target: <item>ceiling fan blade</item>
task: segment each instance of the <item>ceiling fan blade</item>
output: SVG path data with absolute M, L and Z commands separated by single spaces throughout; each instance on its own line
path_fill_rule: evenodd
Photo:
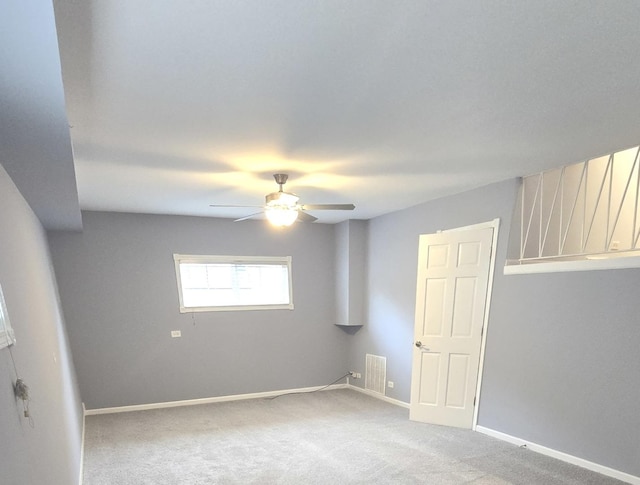
M 255 217 L 255 216 L 263 214 L 262 210 L 261 212 L 254 213 L 244 217 L 237 219 L 234 220 L 234 222 L 238 222 L 242 221 Z
M 299 210 L 297 222 L 315 222 L 317 219 L 317 217 L 313 216 L 302 211 L 300 211 Z
M 303 210 L 354 210 L 356 205 L 352 204 L 305 204 L 301 206 Z
M 210 204 L 209 207 L 226 208 L 260 208 L 263 206 L 257 205 L 226 205 L 214 204 Z

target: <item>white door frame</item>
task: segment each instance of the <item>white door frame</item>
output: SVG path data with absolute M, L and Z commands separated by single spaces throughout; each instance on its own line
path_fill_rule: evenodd
M 483 325 L 481 341 L 480 358 L 478 368 L 478 376 L 476 390 L 476 404 L 474 407 L 472 430 L 476 431 L 480 403 L 481 389 L 485 352 L 486 342 L 488 331 L 489 316 L 493 283 L 495 266 L 500 219 L 496 218 L 491 221 L 450 229 L 437 231 L 437 233 L 448 232 L 473 230 L 489 228 L 493 228 L 493 236 L 489 267 L 488 284 L 487 288 L 485 310 L 483 320 Z

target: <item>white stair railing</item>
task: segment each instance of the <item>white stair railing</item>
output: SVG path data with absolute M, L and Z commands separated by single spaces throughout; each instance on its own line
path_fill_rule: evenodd
M 600 256 L 640 253 L 640 222 L 638 217 L 640 194 L 640 147 L 635 147 L 591 160 L 528 176 L 522 179 L 519 198 L 519 211 L 515 214 L 512 233 L 519 235 L 519 241 L 511 243 L 508 264 L 536 263 L 544 261 L 582 259 L 592 255 Z

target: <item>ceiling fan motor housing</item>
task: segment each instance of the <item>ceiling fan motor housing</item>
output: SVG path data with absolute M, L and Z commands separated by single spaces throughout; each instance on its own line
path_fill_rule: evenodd
M 296 194 L 280 191 L 278 192 L 274 192 L 269 194 L 265 197 L 266 201 L 266 206 L 284 206 L 292 208 L 296 206 L 299 198 Z

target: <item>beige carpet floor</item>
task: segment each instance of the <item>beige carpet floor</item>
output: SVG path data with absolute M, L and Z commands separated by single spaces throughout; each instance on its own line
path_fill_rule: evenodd
M 605 485 L 623 483 L 618 481 L 474 432 L 412 422 L 408 420 L 408 410 L 351 390 L 344 389 L 286 396 L 271 400 L 260 399 L 86 417 L 84 485 L 268 484 L 414 484 L 453 485 L 464 484 L 487 485 L 521 484 L 532 485 Z

